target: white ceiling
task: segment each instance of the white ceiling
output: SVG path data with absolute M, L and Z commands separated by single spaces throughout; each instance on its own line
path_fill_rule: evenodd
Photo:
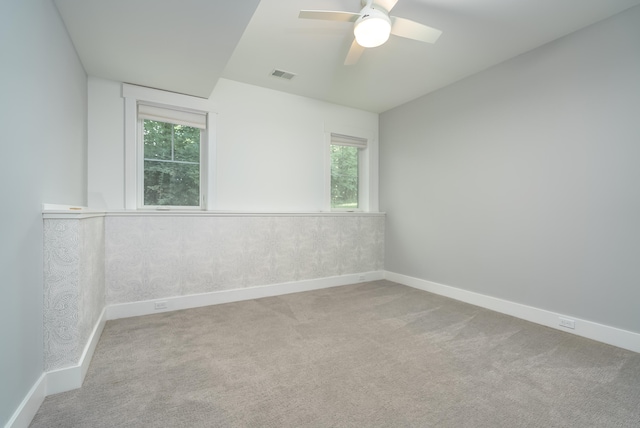
M 54 0 L 85 69 L 88 75 L 207 98 L 209 97 L 255 10 L 260 0 L 223 1 L 215 0 Z
M 360 11 L 360 0 L 59 0 L 55 1 L 84 66 L 89 75 L 208 98 L 220 77 L 375 112 L 382 112 L 639 4 L 640 0 L 399 0 L 391 14 L 411 19 L 442 30 L 443 34 L 434 46 L 393 36 L 385 45 L 367 50 L 355 66 L 343 66 L 344 58 L 353 39 L 352 24 L 346 23 L 297 19 L 299 9 Z M 269 75 L 274 68 L 297 74 L 290 82 Z

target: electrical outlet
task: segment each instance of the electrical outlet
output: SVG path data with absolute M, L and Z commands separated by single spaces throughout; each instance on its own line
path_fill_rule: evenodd
M 560 317 L 559 320 L 559 324 L 562 328 L 563 327 L 571 329 L 575 329 L 575 321 L 571 319 Z
M 168 304 L 167 301 L 156 301 L 154 305 L 155 310 L 167 309 L 168 308 Z

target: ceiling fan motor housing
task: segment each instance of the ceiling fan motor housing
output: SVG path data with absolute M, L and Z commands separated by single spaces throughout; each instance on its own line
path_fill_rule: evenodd
M 368 48 L 376 47 L 385 43 L 389 37 L 391 29 L 391 21 L 386 11 L 374 8 L 370 6 L 365 6 L 362 10 L 360 16 L 355 22 L 354 33 L 357 43 L 362 46 Z

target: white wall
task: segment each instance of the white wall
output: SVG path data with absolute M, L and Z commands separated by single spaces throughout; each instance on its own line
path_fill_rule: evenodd
M 0 111 L 3 166 L 0 170 L 0 198 L 3 202 L 0 237 L 0 300 L 4 303 L 0 315 L 0 426 L 7 422 L 43 371 L 43 245 L 41 204 L 45 202 L 65 204 L 86 204 L 86 76 L 55 8 L 50 0 L 8 0 L 0 3 L 0 54 L 2 58 L 2 76 L 0 80 Z
M 257 211 L 319 211 L 324 209 L 325 175 L 325 131 L 348 130 L 373 136 L 371 152 L 374 156 L 372 164 L 374 175 L 377 171 L 377 147 L 378 115 L 372 113 L 222 79 L 218 83 L 209 101 L 212 111 L 218 112 L 215 148 L 217 164 L 213 167 L 216 182 L 214 208 L 218 210 Z M 89 78 L 89 205 L 93 208 L 124 209 L 124 132 L 123 127 L 124 107 L 120 83 L 94 78 Z M 377 197 L 371 203 L 371 211 L 377 211 Z M 373 194 L 377 189 L 377 180 L 373 180 Z
M 625 12 L 381 115 L 380 153 L 381 209 L 387 213 L 386 262 L 387 270 L 640 333 L 640 268 L 640 83 L 640 6 Z
M 89 206 L 96 209 L 120 209 L 124 207 L 124 103 L 121 95 L 122 83 L 90 77 L 88 81 L 88 178 L 87 190 Z

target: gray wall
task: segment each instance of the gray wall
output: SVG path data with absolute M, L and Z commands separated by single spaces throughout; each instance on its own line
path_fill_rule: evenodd
M 84 204 L 86 199 L 86 76 L 59 16 L 51 0 L 3 0 L 0 4 L 0 54 L 2 61 L 0 80 L 0 135 L 3 161 L 0 170 L 0 198 L 2 202 L 0 228 L 0 300 L 2 307 L 0 315 L 0 424 L 4 426 L 43 371 L 43 243 L 41 207 L 42 202 L 66 204 Z
M 387 211 L 386 264 L 387 270 L 613 326 L 640 333 L 640 44 L 640 6 L 380 115 L 380 159 L 381 211 Z

